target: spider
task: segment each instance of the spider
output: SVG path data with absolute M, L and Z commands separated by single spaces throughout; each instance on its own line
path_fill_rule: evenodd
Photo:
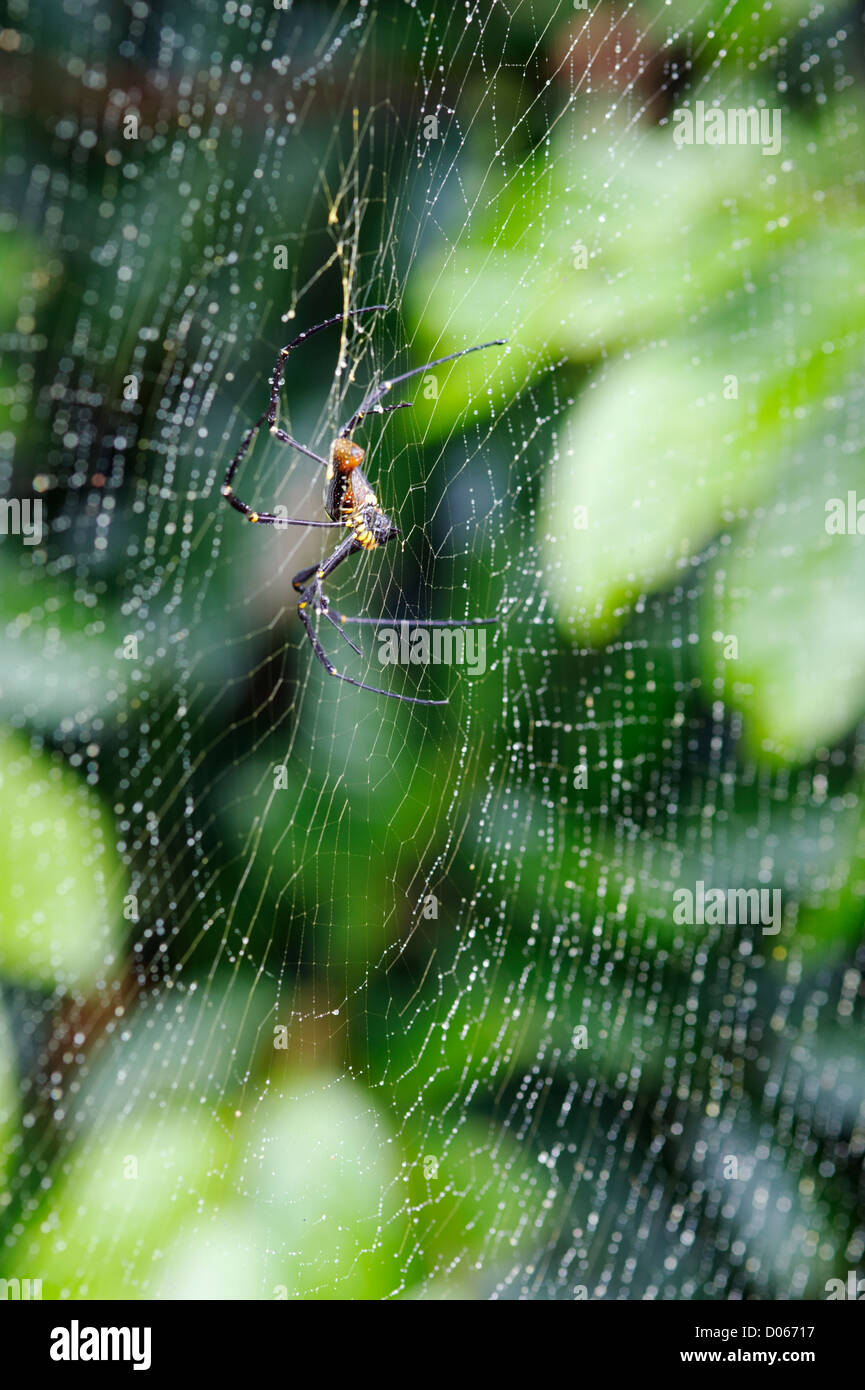
M 506 343 L 502 339 L 455 352 L 380 383 L 366 394 L 358 409 L 338 432 L 328 461 L 276 426 L 278 399 L 289 354 L 309 338 L 344 319 L 341 313 L 303 332 L 280 350 L 272 375 L 269 406 L 245 435 L 227 470 L 221 493 L 231 506 L 253 523 L 347 529 L 348 533 L 325 560 L 299 572 L 291 583 L 299 596 L 298 613 L 316 657 L 329 674 L 358 688 L 405 702 L 426 705 L 446 705 L 448 700 L 425 699 L 380 689 L 337 670 L 328 657 L 314 629 L 309 613 L 323 616 L 360 657 L 363 651 L 343 630 L 347 622 L 379 626 L 392 619 L 348 616 L 331 608 L 322 584 L 344 561 L 357 552 L 379 549 L 401 534 L 393 520 L 384 512 L 361 466 L 366 453 L 350 436 L 369 413 L 385 414 L 412 405 L 408 400 L 385 406 L 378 403 L 397 383 L 470 353 Z M 237 470 L 265 422 L 272 436 L 321 464 L 325 470 L 324 508 L 329 521 L 287 518 L 255 510 L 237 497 L 232 484 Z M 411 627 L 457 627 L 493 625 L 497 618 L 466 620 L 410 620 Z M 388 308 L 382 304 L 349 311 L 349 318 Z

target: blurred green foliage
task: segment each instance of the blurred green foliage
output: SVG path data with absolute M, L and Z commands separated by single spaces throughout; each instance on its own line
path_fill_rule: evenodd
M 6 980 L 45 988 L 86 989 L 115 970 L 121 949 L 121 905 L 114 887 L 118 878 L 112 826 L 95 796 L 57 757 L 35 756 L 24 738 L 5 729 L 0 736 L 0 880 L 3 886 L 0 904 L 0 972 Z

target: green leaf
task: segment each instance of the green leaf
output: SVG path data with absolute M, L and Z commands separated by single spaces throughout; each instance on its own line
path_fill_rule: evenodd
M 0 973 L 14 982 L 43 987 L 87 988 L 112 968 L 122 948 L 121 917 L 121 884 L 123 876 L 114 847 L 115 836 L 109 818 L 86 783 L 66 766 L 61 758 L 34 751 L 20 734 L 0 728 Z
M 846 431 L 837 409 L 825 429 L 836 428 L 838 441 L 834 451 L 823 436 L 801 455 L 796 472 L 773 506 L 763 509 L 735 532 L 733 543 L 713 564 L 702 597 L 700 656 L 706 681 L 722 687 L 725 700 L 743 714 L 745 733 L 752 752 L 791 762 L 811 759 L 819 747 L 835 744 L 865 713 L 865 534 L 827 534 L 827 503 L 835 499 L 846 515 L 848 492 L 853 492 L 853 525 L 855 529 L 855 486 L 862 463 L 840 447 Z
M 44 1270 L 45 1296 L 90 1299 L 153 1296 L 152 1273 L 162 1275 L 164 1251 L 197 1210 L 214 1208 L 224 1191 L 219 1171 L 224 1170 L 230 1145 L 227 1132 L 217 1126 L 203 1127 L 198 1118 L 164 1109 L 141 1112 L 114 1127 L 99 1126 L 99 1138 L 79 1153 L 66 1183 L 58 1180 L 19 1248 L 22 1267 Z
M 7 1190 L 13 1163 L 13 1156 L 19 1145 L 19 1113 L 17 1057 L 6 1011 L 0 1003 L 0 1184 L 3 1190 Z

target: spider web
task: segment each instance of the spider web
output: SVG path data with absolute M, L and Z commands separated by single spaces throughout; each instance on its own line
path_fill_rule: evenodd
M 36 546 L 4 535 L 2 996 L 0 1066 L 5 1278 L 39 1278 L 51 1298 L 814 1298 L 861 1261 L 865 1094 L 854 1041 L 862 1010 L 862 539 L 826 529 L 826 503 L 855 489 L 862 441 L 862 18 L 854 6 L 560 3 L 267 5 L 64 0 L 62 15 L 15 0 L 0 42 L 5 135 L 3 222 L 12 281 L 0 442 L 7 495 L 44 500 L 45 534 Z M 366 420 L 356 434 L 381 505 L 400 525 L 400 542 L 341 566 L 326 591 L 340 611 L 392 620 L 496 618 L 476 673 L 466 664 L 383 664 L 377 631 L 352 627 L 361 658 L 322 620 L 317 632 L 339 670 L 398 694 L 450 700 L 445 709 L 400 703 L 330 680 L 303 637 L 291 578 L 329 552 L 335 532 L 250 527 L 219 498 L 227 463 L 267 402 L 269 374 L 283 343 L 339 311 L 346 319 L 290 356 L 279 421 L 321 454 L 372 383 L 494 337 L 508 343 L 434 369 L 397 389 L 413 408 Z M 322 470 L 263 433 L 236 476 L 236 492 L 256 507 L 322 520 Z M 780 113 L 782 145 L 676 140 L 698 106 Z M 676 893 L 699 887 L 781 894 L 779 923 L 679 918 Z

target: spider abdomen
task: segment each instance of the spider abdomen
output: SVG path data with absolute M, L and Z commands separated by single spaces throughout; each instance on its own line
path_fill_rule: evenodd
M 372 492 L 360 466 L 364 456 L 364 451 L 347 439 L 337 439 L 332 446 L 332 456 L 325 475 L 324 507 L 327 513 L 334 520 L 344 520 L 355 509 L 368 500 L 367 495 Z
M 372 533 L 367 526 L 364 519 L 360 518 L 354 525 L 354 533 L 356 538 L 364 550 L 371 550 L 377 548 L 378 543 Z
M 354 507 L 346 518 L 346 523 L 363 549 L 371 550 L 384 545 L 398 534 L 397 527 L 374 501 L 359 507 Z
M 325 487 L 325 509 L 333 520 L 343 521 L 363 549 L 371 550 L 385 544 L 398 534 L 396 526 L 380 507 L 376 496 L 360 465 L 363 455 L 362 451 L 345 440 L 337 440 L 333 447 L 331 462 L 326 472 Z

